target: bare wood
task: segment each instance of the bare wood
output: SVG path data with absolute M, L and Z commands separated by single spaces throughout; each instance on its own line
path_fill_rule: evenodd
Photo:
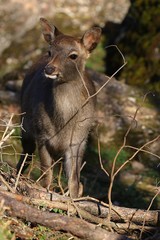
M 145 225 L 156 226 L 160 223 L 159 214 L 159 212 L 157 211 L 149 211 L 138 209 L 113 206 L 113 208 L 111 211 L 111 219 L 112 221 L 121 222 L 132 222 L 138 224 L 143 224 L 143 221 L 145 217 Z M 104 206 L 102 202 L 97 203 L 86 201 L 80 201 L 80 202 L 76 204 L 83 209 L 90 212 L 91 214 L 96 215 L 103 218 L 108 216 L 108 208 Z
M 37 207 L 42 206 L 43 206 L 43 212 L 45 208 L 47 209 L 51 209 L 56 208 L 61 209 L 67 211 L 68 209 L 70 213 L 70 216 L 76 215 L 76 211 L 74 207 L 71 205 L 67 205 L 67 203 L 63 203 L 58 201 L 54 201 L 44 200 L 26 197 L 26 196 L 16 194 L 8 192 L 5 192 L 4 195 L 13 198 L 18 201 L 23 203 L 30 204 L 37 206 Z M 115 231 L 116 232 L 119 234 L 125 235 L 127 233 L 125 232 L 130 232 L 130 230 L 142 230 L 142 228 L 146 231 L 156 231 L 156 227 L 149 226 L 145 226 L 145 227 L 132 223 L 128 222 L 124 223 L 117 223 L 111 222 L 110 225 Z M 84 219 L 90 221 L 88 222 L 93 222 L 104 226 L 108 226 L 108 223 L 106 218 L 101 218 L 94 216 L 85 210 L 79 209 L 80 213 L 83 218 Z
M 77 215 L 77 208 L 83 219 L 93 223 L 100 224 L 108 227 L 107 217 L 108 213 L 108 205 L 93 198 L 87 197 L 86 198 L 74 199 L 74 206 L 69 197 L 63 196 L 53 192 L 47 192 L 46 189 L 38 185 L 30 183 L 20 178 L 17 189 L 22 195 L 18 195 L 14 194 L 14 198 L 22 201 L 25 203 L 34 205 L 39 206 L 44 206 L 49 209 L 56 208 L 61 209 L 68 212 L 72 216 Z M 124 223 L 134 224 L 142 225 L 145 218 L 145 224 L 144 222 L 145 228 L 148 226 L 156 226 L 160 224 L 159 211 L 148 211 L 137 209 L 127 208 L 114 206 L 111 212 L 111 219 L 112 223 L 111 224 L 114 229 L 117 230 L 117 223 Z M 6 192 L 7 196 L 13 197 L 12 192 Z M 4 179 L 9 179 L 8 174 L 7 176 L 1 173 Z M 5 191 L 2 187 L 0 191 Z M 125 224 L 126 228 L 129 226 Z M 116 222 L 116 224 L 113 223 Z
M 14 193 L 14 190 L 10 186 L 8 183 L 4 178 L 2 175 L 0 175 L 0 180 L 3 183 L 3 185 L 1 185 L 2 188 L 4 188 L 4 186 L 5 186 L 8 190 L 11 191 L 12 193 Z M 5 185 L 3 186 L 3 185 Z
M 160 224 L 160 215 L 159 211 L 151 210 L 149 211 L 138 209 L 113 206 L 111 213 L 111 221 L 122 222 L 132 222 L 136 224 L 143 224 L 144 219 L 145 217 L 145 225 L 152 226 L 156 226 Z M 108 209 L 107 204 L 106 204 L 95 199 L 92 199 L 88 197 L 89 198 L 84 198 L 84 200 L 75 200 L 76 204 L 79 208 L 84 210 L 95 216 L 97 216 L 100 218 L 107 218 L 108 214 Z M 38 198 L 46 200 L 56 201 L 65 203 L 65 202 L 69 201 L 70 198 L 63 196 L 53 192 L 49 193 L 42 189 L 41 190 L 33 188 L 30 186 L 23 185 L 23 187 L 30 197 L 39 199 Z
M 69 200 L 65 203 L 58 201 L 53 201 L 40 199 L 27 197 L 22 195 L 10 193 L 11 192 L 4 192 L 5 195 L 9 197 L 13 198 L 24 203 L 31 204 L 37 206 L 37 207 L 42 206 L 45 208 L 43 209 L 60 209 L 64 211 L 68 212 L 69 216 L 73 216 L 77 215 L 77 211 L 81 217 L 81 219 L 84 219 L 90 222 L 102 225 L 108 227 L 108 224 L 107 219 L 98 217 L 93 215 L 85 210 L 78 208 L 80 207 L 75 206 L 76 204 L 73 205 L 71 201 Z M 113 228 L 117 228 L 114 223 L 111 223 L 111 224 Z
M 20 180 L 18 187 L 19 192 L 23 194 L 23 192 L 35 202 L 32 204 L 36 204 L 35 201 L 39 200 L 39 203 L 37 202 L 40 206 L 42 201 L 46 201 L 44 204 L 50 208 L 57 208 L 68 211 L 68 202 L 70 202 L 70 197 L 63 196 L 53 192 L 47 192 L 46 189 L 41 187 L 34 184 L 30 184 L 25 181 Z M 113 206 L 111 213 L 111 221 L 121 223 L 128 222 L 137 224 L 142 225 L 145 217 L 145 226 L 156 226 L 160 224 L 160 219 L 158 211 L 148 211 L 139 209 L 127 208 L 123 207 Z M 106 204 L 95 199 L 88 197 L 87 198 L 75 199 L 76 205 L 81 211 L 81 214 L 83 218 L 92 222 L 104 224 L 106 227 L 107 223 L 106 219 L 108 214 L 108 208 Z M 70 204 L 69 214 L 75 215 L 76 211 L 73 205 Z
M 20 201 L 9 196 L 5 193 L 0 192 L 0 201 L 4 200 L 4 206 L 10 209 L 5 212 L 7 212 L 9 216 L 18 217 L 19 217 L 27 221 L 29 221 L 43 225 L 51 228 L 55 230 L 63 230 L 83 239 L 94 240 L 111 240 L 109 239 L 116 240 L 123 240 L 128 239 L 127 237 L 123 236 L 113 233 L 108 232 L 105 230 L 92 224 L 85 221 L 84 220 L 72 217 L 64 216 L 58 215 L 60 214 L 45 212 L 41 211 L 27 204 L 25 204 Z

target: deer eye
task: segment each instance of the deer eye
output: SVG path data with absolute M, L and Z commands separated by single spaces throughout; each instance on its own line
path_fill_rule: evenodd
M 75 52 L 74 52 L 70 54 L 69 57 L 71 60 L 76 60 L 78 58 L 78 54 Z

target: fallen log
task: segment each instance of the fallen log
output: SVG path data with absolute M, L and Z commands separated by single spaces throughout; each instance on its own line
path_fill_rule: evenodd
M 144 224 L 144 218 L 145 220 L 145 225 L 148 226 L 160 226 L 160 211 L 152 210 L 145 210 L 139 209 L 114 206 L 114 204 L 111 213 L 111 219 L 112 221 L 121 223 L 128 222 L 140 225 Z M 103 218 L 107 218 L 109 213 L 108 206 L 108 205 L 102 202 L 92 198 L 88 197 L 84 198 L 74 200 L 74 203 L 75 201 L 77 207 L 86 211 L 93 215 L 103 219 Z M 53 201 L 56 202 L 56 201 L 64 203 L 68 202 L 70 198 L 58 194 L 53 192 L 47 192 L 45 189 L 41 188 L 42 189 L 34 187 L 34 185 L 29 185 L 24 182 L 22 183 L 21 181 L 20 186 L 21 184 L 20 188 L 22 188 L 27 194 L 29 196 L 33 198 Z
M 48 214 L 56 209 L 64 210 L 68 218 L 79 215 L 80 219 L 88 223 L 93 223 L 100 226 L 102 230 L 107 229 L 112 230 L 117 233 L 126 235 L 131 236 L 133 231 L 138 233 L 142 233 L 146 231 L 153 232 L 159 231 L 159 227 L 160 220 L 159 215 L 159 211 L 154 211 L 128 208 L 113 206 L 111 212 L 111 222 L 108 221 L 108 213 L 109 215 L 108 205 L 96 199 L 90 197 L 86 197 L 78 199 L 72 199 L 66 196 L 58 194 L 54 192 L 49 192 L 44 188 L 39 185 L 32 182 L 32 181 L 22 177 L 19 180 L 15 188 L 15 178 L 2 173 L 1 178 L 1 185 L 0 189 L 1 193 L 22 203 L 28 205 L 33 208 L 42 208 Z M 41 220 L 40 224 L 42 224 L 45 226 Z M 25 217 L 21 219 L 26 219 Z M 69 233 L 71 231 L 67 230 Z
M 93 224 L 89 223 L 84 220 L 77 218 L 73 217 L 63 216 L 59 214 L 43 211 L 31 206 L 28 204 L 24 203 L 19 200 L 8 195 L 4 192 L 0 192 L 0 202 L 3 202 L 4 206 L 6 210 L 5 211 L 9 216 L 14 217 L 18 217 L 26 221 L 31 221 L 29 222 L 40 224 L 44 226 L 49 227 L 55 230 L 60 230 L 65 231 L 83 239 L 90 240 L 111 240 L 109 239 L 116 240 L 125 240 L 130 239 L 125 236 L 124 236 L 114 233 L 109 232 L 104 229 Z M 10 194 L 14 195 L 13 193 Z

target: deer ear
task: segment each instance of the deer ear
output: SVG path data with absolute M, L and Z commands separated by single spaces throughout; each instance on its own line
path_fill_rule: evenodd
M 101 28 L 97 27 L 95 27 L 91 29 L 86 32 L 82 38 L 83 45 L 84 45 L 86 49 L 90 52 L 94 49 L 95 49 L 100 40 L 101 34 Z
M 62 34 L 55 26 L 51 26 L 45 18 L 40 18 L 40 21 L 43 35 L 45 40 L 51 45 L 54 40 L 58 35 Z

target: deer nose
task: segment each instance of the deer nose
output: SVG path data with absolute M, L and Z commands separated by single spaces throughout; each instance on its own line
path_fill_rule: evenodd
M 53 66 L 51 66 L 47 65 L 44 70 L 45 70 L 45 73 L 49 75 L 51 75 L 54 71 L 55 73 L 55 69 L 57 69 Z

